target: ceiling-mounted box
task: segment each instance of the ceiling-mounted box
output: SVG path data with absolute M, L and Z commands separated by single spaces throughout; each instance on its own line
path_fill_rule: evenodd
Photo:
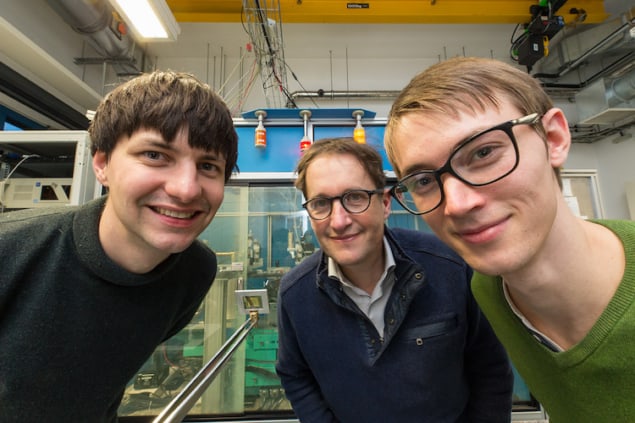
M 635 102 L 632 91 L 633 81 L 635 78 L 635 71 L 632 71 L 622 78 L 614 79 L 609 79 L 605 78 L 598 80 L 576 94 L 575 99 L 577 106 L 579 119 L 578 123 L 585 124 L 615 124 L 635 118 Z

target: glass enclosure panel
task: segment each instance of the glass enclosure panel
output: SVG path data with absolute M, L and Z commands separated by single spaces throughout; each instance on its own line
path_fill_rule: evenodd
M 214 250 L 218 258 L 218 272 L 213 285 L 192 322 L 174 337 L 162 344 L 128 384 L 119 412 L 121 416 L 156 416 L 249 317 L 240 313 L 236 301 L 235 291 L 249 289 L 267 290 L 270 313 L 259 316 L 259 322 L 188 415 L 227 416 L 284 415 L 293 416 L 290 404 L 286 399 L 275 371 L 278 338 L 277 327 L 277 295 L 281 277 L 288 271 L 319 248 L 306 213 L 301 206 L 303 195 L 288 182 L 271 185 L 226 186 L 223 205 L 210 225 L 199 238 Z M 420 217 L 409 214 L 393 201 L 391 214 L 387 222 L 388 227 L 400 227 L 429 232 L 429 228 Z M 527 405 L 526 386 L 518 379 L 519 398 Z
M 218 274 L 197 315 L 184 330 L 160 346 L 128 385 L 119 412 L 121 416 L 157 415 L 217 351 L 249 316 L 239 313 L 234 291 L 248 289 L 266 289 L 269 301 L 269 314 L 260 315 L 257 325 L 192 410 L 190 414 L 217 415 L 232 415 L 285 409 L 292 416 L 291 407 L 284 397 L 275 369 L 277 346 L 276 300 L 280 277 L 317 248 L 311 232 L 308 217 L 302 206 L 302 194 L 289 183 L 273 186 L 227 186 L 223 205 L 210 225 L 199 238 L 214 250 L 218 259 Z

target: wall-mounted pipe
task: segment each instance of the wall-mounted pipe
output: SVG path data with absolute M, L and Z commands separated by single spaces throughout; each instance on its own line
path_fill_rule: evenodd
M 302 99 L 322 99 L 326 100 L 341 99 L 388 99 L 395 99 L 401 91 L 386 90 L 380 91 L 376 90 L 366 91 L 327 91 L 320 89 L 316 91 L 297 91 L 289 94 L 290 99 L 287 103 L 287 108 L 296 107 L 290 100 Z
M 83 35 L 95 50 L 106 59 L 117 59 L 113 66 L 117 68 L 119 73 L 133 74 L 140 72 L 134 65 L 123 60 L 125 58 L 132 59 L 135 43 L 125 29 L 124 23 L 115 21 L 113 10 L 107 0 L 47 0 L 48 3 L 72 29 Z
M 586 31 L 572 34 L 560 40 L 555 48 L 551 47 L 552 53 L 539 61 L 540 71 L 534 74 L 535 78 L 550 79 L 559 79 L 589 61 L 593 56 L 623 49 L 628 53 L 632 53 L 633 38 L 631 32 L 635 26 L 635 7 L 627 12 L 605 23 L 596 26 Z M 565 60 L 563 50 L 570 49 L 574 51 L 583 50 L 582 54 L 575 58 Z M 593 40 L 595 34 L 604 34 L 610 30 L 608 34 Z M 589 33 L 593 44 L 586 45 Z M 590 79 L 580 84 L 582 85 L 592 82 Z

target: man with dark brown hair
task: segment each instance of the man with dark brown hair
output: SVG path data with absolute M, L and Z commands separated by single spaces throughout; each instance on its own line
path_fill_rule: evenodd
M 160 343 L 177 333 L 192 319 L 216 275 L 216 255 L 195 238 L 208 226 L 223 201 L 224 186 L 237 162 L 237 137 L 228 108 L 210 88 L 186 73 L 158 72 L 137 77 L 113 90 L 99 106 L 89 129 L 92 141 L 93 165 L 98 180 L 109 193 L 82 206 L 12 212 L 0 216 L 0 422 L 114 422 L 126 384 Z

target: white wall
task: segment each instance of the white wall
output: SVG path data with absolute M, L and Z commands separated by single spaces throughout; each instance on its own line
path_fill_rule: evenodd
M 600 142 L 595 145 L 599 161 L 598 171 L 602 192 L 605 209 L 608 218 L 630 219 L 625 192 L 625 182 L 635 181 L 635 166 L 632 165 L 635 158 L 635 139 L 631 138 L 615 145 L 611 140 L 605 140 Z M 631 128 L 630 133 L 635 131 Z
M 404 25 L 290 24 L 281 26 L 289 92 L 302 91 L 389 91 L 401 89 L 416 73 L 441 60 L 458 55 L 474 55 L 508 60 L 511 35 L 516 25 Z M 148 47 L 151 57 L 157 57 L 157 67 L 191 71 L 218 89 L 235 85 L 236 81 L 223 81 L 219 75 L 229 76 L 239 66 L 241 57 L 245 73 L 256 58 L 253 53 L 246 53 L 246 44 L 251 40 L 241 26 L 233 24 L 215 24 L 185 23 L 180 25 L 182 31 L 176 44 L 153 44 Z M 353 99 L 334 101 L 319 98 L 316 103 L 306 100 L 299 103 L 300 107 L 320 108 L 339 107 L 364 108 L 376 112 L 378 116 L 386 116 L 390 105 L 389 100 Z M 262 83 L 258 78 L 245 103 L 243 111 L 266 107 L 267 103 L 261 87 Z
M 632 163 L 635 159 L 635 137 L 627 135 L 623 141 L 619 143 L 619 137 L 615 136 L 592 144 L 573 144 L 569 157 L 565 165 L 565 169 L 596 169 L 598 173 L 598 180 L 600 187 L 600 193 L 606 219 L 630 219 L 629 211 L 625 191 L 625 183 L 635 181 L 635 167 Z M 632 127 L 626 134 L 635 132 Z

